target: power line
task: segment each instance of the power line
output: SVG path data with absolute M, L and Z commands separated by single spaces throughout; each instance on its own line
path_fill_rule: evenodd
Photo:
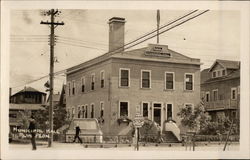
M 167 31 L 176 27 L 184 23 L 201 15 L 210 10 L 206 10 L 202 12 L 178 24 L 173 26 L 170 28 L 159 33 L 160 34 L 167 32 Z M 178 21 L 194 13 L 199 10 L 196 10 L 192 11 L 177 19 L 161 27 L 160 28 L 160 29 L 165 27 Z M 153 33 L 158 30 L 153 30 L 155 31 L 152 31 L 147 34 L 145 34 L 142 36 L 122 46 L 124 47 L 143 38 Z M 144 39 L 144 40 L 132 45 L 132 46 L 127 47 L 124 49 L 128 49 L 130 48 L 146 41 L 156 36 L 157 35 L 154 35 L 146 39 Z M 120 48 L 113 51 L 107 52 L 106 54 L 114 52 L 116 53 L 115 51 L 119 50 Z M 61 70 L 65 73 L 67 71 L 65 70 Z M 58 42 L 61 43 L 66 43 L 64 42 Z M 67 44 L 70 45 L 75 45 L 73 44 Z M 87 46 L 81 46 L 84 47 L 89 47 Z M 92 47 L 91 47 L 93 49 L 97 49 Z M 46 78 L 48 76 L 47 74 Z M 37 81 L 37 80 L 33 80 L 36 81 Z M 27 84 L 30 82 L 26 83 Z M 41 79 L 37 79 L 39 80 Z
M 159 35 L 164 33 L 182 24 L 187 22 L 188 21 L 193 19 L 207 12 L 208 11 L 210 10 L 206 10 L 190 18 L 187 18 L 189 19 L 182 21 L 184 22 L 178 23 L 178 24 L 171 27 L 163 31 L 159 32 Z M 128 47 L 124 48 L 125 49 L 123 50 L 128 49 L 144 42 L 155 37 L 156 36 L 157 36 L 157 34 L 150 37 L 145 39 L 132 45 Z
M 60 43 L 73 46 L 82 47 L 92 49 L 94 49 L 106 51 L 105 49 L 95 48 L 97 47 L 92 47 L 84 45 L 79 45 L 68 42 L 65 42 L 61 40 L 60 40 L 56 42 Z

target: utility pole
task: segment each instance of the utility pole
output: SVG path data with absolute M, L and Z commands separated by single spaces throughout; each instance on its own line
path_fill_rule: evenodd
M 43 22 L 42 20 L 40 24 L 45 24 L 50 26 L 50 62 L 50 75 L 49 73 L 50 79 L 49 84 L 50 90 L 49 88 L 50 93 L 49 110 L 49 129 L 50 127 L 49 134 L 48 143 L 48 147 L 51 147 L 53 142 L 53 94 L 54 82 L 53 84 L 54 76 L 54 52 L 55 38 L 54 31 L 56 27 L 56 26 L 60 25 L 64 25 L 64 22 L 58 23 L 60 22 L 54 22 L 56 14 L 57 15 L 59 15 L 60 11 L 52 9 L 43 14 L 51 17 L 51 22 Z
M 159 44 L 159 34 L 160 20 L 160 10 L 157 10 L 157 44 Z

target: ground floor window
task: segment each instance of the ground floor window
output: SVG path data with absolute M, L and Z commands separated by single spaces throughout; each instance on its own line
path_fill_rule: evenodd
M 104 116 L 104 102 L 100 102 L 100 117 L 103 118 Z
M 88 118 L 88 105 L 85 105 L 85 118 Z
M 119 116 L 122 117 L 128 117 L 128 102 L 120 102 L 119 107 L 120 111 Z
M 148 117 L 148 115 L 149 111 L 148 113 L 149 107 L 149 103 L 145 102 L 143 102 L 142 105 L 142 113 L 143 117 Z
M 94 118 L 94 104 L 91 104 L 91 118 Z
M 167 120 L 172 120 L 173 118 L 173 105 L 171 104 L 167 104 L 166 108 L 167 114 Z

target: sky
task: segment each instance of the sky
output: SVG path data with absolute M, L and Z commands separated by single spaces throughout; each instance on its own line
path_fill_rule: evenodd
M 108 52 L 108 36 L 109 28 L 107 23 L 109 18 L 116 17 L 122 17 L 126 19 L 125 28 L 125 43 L 135 39 L 148 32 L 156 28 L 156 10 L 61 10 L 61 14 L 54 19 L 59 22 L 63 21 L 65 25 L 56 27 L 55 32 L 57 36 L 55 50 L 55 56 L 57 60 L 55 64 L 55 72 L 71 67 Z M 216 59 L 240 60 L 240 11 L 226 11 L 212 10 L 186 23 L 160 35 L 160 44 L 168 45 L 169 48 L 180 53 L 193 58 L 199 58 L 203 64 L 200 69 L 209 68 Z M 48 38 L 50 33 L 50 29 L 48 25 L 41 25 L 40 21 L 50 21 L 50 17 L 42 15 L 45 10 L 12 10 L 10 20 L 10 87 L 12 87 L 12 94 L 24 88 L 24 86 L 31 86 L 41 91 L 45 91 L 44 84 L 49 78 L 47 77 L 35 82 L 27 84 L 27 82 L 34 80 L 49 74 L 49 60 L 50 52 Z M 161 10 L 160 15 L 161 19 L 160 24 L 162 25 L 183 15 L 191 11 L 189 10 Z M 55 76 L 55 92 L 61 92 L 62 84 L 66 82 L 64 75 Z M 156 37 L 132 48 L 146 47 L 149 43 L 156 43 Z

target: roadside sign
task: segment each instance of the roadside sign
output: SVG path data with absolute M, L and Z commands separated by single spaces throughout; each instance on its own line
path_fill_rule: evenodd
M 135 117 L 133 121 L 133 125 L 137 128 L 138 128 L 142 127 L 144 123 L 144 119 L 140 112 L 140 106 L 137 106 L 136 109 L 136 113 Z

